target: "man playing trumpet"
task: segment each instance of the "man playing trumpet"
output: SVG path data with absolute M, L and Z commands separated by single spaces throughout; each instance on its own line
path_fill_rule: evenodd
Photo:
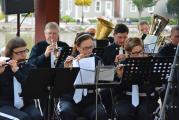
M 57 23 L 54 22 L 50 22 L 46 24 L 44 32 L 45 34 L 45 40 L 38 43 L 33 47 L 29 58 L 29 62 L 33 63 L 38 66 L 36 67 L 43 68 L 52 68 L 59 65 L 54 65 L 55 61 L 55 59 L 54 58 L 59 56 L 59 53 L 56 57 L 56 52 L 58 52 L 58 47 L 63 47 L 68 46 L 65 42 L 59 41 L 59 28 Z

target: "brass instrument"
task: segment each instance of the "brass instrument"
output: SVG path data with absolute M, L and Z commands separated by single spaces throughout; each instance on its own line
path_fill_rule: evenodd
M 95 39 L 98 40 L 103 40 L 103 39 L 108 37 L 108 36 L 112 31 L 114 29 L 114 25 L 110 22 L 106 20 L 101 18 L 96 18 L 98 19 L 96 31 L 95 35 Z
M 161 34 L 162 32 L 166 26 L 169 22 L 169 19 L 156 14 L 154 14 L 153 17 L 149 32 L 150 35 L 153 35 L 158 36 L 157 43 L 157 44 L 159 47 L 163 44 L 166 44 L 164 43 L 165 37 L 162 35 Z
M 58 61 L 59 55 L 60 55 L 58 45 L 56 41 L 56 43 L 52 42 L 52 45 L 55 45 L 55 49 L 54 47 L 51 53 L 52 54 L 53 54 L 55 58 L 54 61 L 54 63 L 55 67 Z M 52 56 L 51 55 L 51 57 L 52 57 Z

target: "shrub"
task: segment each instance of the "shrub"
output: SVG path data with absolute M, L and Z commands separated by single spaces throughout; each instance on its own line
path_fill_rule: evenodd
M 65 23 L 71 22 L 75 22 L 75 20 L 70 16 L 66 15 L 62 17 L 62 21 L 67 22 Z

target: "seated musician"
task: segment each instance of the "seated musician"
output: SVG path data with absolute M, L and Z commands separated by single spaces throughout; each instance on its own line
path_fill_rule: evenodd
M 159 55 L 162 56 L 174 56 L 177 48 L 177 46 L 179 42 L 179 26 L 174 26 L 173 28 L 172 26 L 171 34 L 170 35 L 170 39 L 172 41 L 168 43 L 163 47 L 159 49 Z
M 75 120 L 79 117 L 82 116 L 88 119 L 89 120 L 95 120 L 96 114 L 95 94 L 95 91 L 93 90 L 87 90 L 87 95 L 82 97 L 82 99 L 77 101 L 74 99 L 73 98 L 75 94 L 73 93 L 66 94 L 60 97 L 60 111 L 61 119 L 64 120 Z M 75 46 L 73 54 L 73 56 L 68 56 L 65 62 L 64 63 L 64 67 L 67 68 L 73 66 L 72 61 L 75 59 L 80 60 L 84 58 L 90 57 L 94 57 L 94 55 L 92 53 L 93 48 L 94 48 L 93 38 L 89 33 L 81 32 L 83 33 L 78 33 L 75 39 Z M 107 120 L 107 114 L 101 102 L 99 102 L 97 106 L 97 112 L 98 120 Z M 101 59 L 96 56 L 95 57 L 95 65 L 97 65 L 98 60 L 100 60 Z
M 162 47 L 159 50 L 159 55 L 164 57 L 166 56 L 170 56 L 174 57 L 177 49 L 177 45 L 179 44 L 179 25 L 172 27 L 170 35 L 170 40 L 172 41 L 166 44 Z M 166 110 L 166 112 L 168 120 L 172 120 L 177 119 L 178 115 L 178 111 L 173 106 L 177 105 L 176 104 L 175 100 L 176 102 L 177 100 L 176 101 L 177 96 L 174 94 L 172 93 L 176 93 L 177 89 L 177 87 L 171 87 L 174 89 L 170 90 L 173 92 L 170 93 L 168 98 L 171 98 L 168 101 L 168 106 Z M 176 86 L 177 82 L 177 76 L 179 76 L 179 71 L 176 70 L 174 74 L 173 81 L 173 86 Z M 166 87 L 165 88 L 164 92 L 163 90 L 160 96 L 161 98 L 161 100 L 163 103 L 165 95 Z M 167 86 L 166 84 L 165 86 Z
M 146 21 L 140 21 L 138 25 L 139 35 L 140 37 L 141 35 L 141 39 L 144 40 L 146 36 L 149 32 L 150 27 L 149 26 L 148 22 Z
M 32 100 L 29 100 L 25 98 L 18 96 L 21 92 L 26 79 L 31 68 L 35 67 L 31 64 L 25 62 L 27 56 L 27 52 L 29 51 L 26 47 L 26 42 L 21 38 L 17 37 L 12 39 L 7 43 L 5 50 L 5 56 L 10 58 L 9 62 L 5 61 L 0 61 L 0 120 L 7 120 L 11 119 L 16 120 L 42 120 L 40 113 L 35 107 Z
M 158 107 L 158 102 L 157 104 L 158 98 L 158 96 L 157 96 L 153 85 L 149 86 L 143 85 L 142 86 L 138 85 L 132 85 L 131 87 L 127 88 L 126 88 L 118 87 L 115 90 L 114 88 L 115 98 L 114 110 L 118 120 L 153 120 L 154 115 L 153 114 Z M 127 54 L 127 56 L 134 57 L 147 57 L 142 53 L 144 53 L 142 40 L 138 38 L 130 38 L 126 41 L 125 45 L 125 49 Z M 122 66 L 119 66 L 116 71 L 119 78 L 121 78 L 123 73 L 123 68 L 120 67 Z M 131 93 L 135 91 L 138 91 L 139 94 L 136 96 Z M 150 94 L 148 91 L 146 90 L 150 90 Z M 121 87 L 122 86 L 123 83 L 121 83 Z M 125 59 L 123 62 L 125 63 Z M 127 91 L 125 90 L 128 89 Z M 132 99 L 133 96 L 133 101 Z

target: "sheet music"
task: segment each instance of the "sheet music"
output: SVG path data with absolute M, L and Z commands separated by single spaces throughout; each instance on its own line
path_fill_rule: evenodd
M 8 57 L 1 56 L 0 59 L 0 61 L 5 62 L 5 61 L 11 59 Z
M 144 40 L 144 47 L 145 53 L 158 53 L 158 49 L 157 42 L 158 37 L 153 35 L 147 35 L 145 39 Z M 154 51 L 154 49 L 155 49 L 155 50 Z
M 86 58 L 80 59 L 78 62 L 77 60 L 73 60 L 73 67 L 80 67 L 80 70 L 74 83 L 74 85 L 79 84 L 94 84 L 95 82 L 95 57 L 88 57 L 90 58 Z
M 113 66 L 104 66 L 100 68 L 99 73 L 99 82 L 100 80 L 103 81 L 112 81 L 110 82 L 114 81 L 115 67 Z

